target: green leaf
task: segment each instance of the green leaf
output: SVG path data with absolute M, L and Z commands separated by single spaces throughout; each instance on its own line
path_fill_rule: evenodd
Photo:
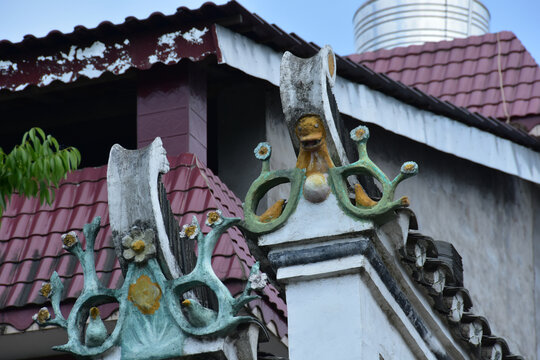
M 55 176 L 59 179 L 60 179 L 64 176 L 65 170 L 61 159 L 61 155 L 57 155 L 59 156 L 55 156 L 54 160 L 55 164 Z
M 51 138 L 51 142 L 53 145 L 56 152 L 60 151 L 59 150 L 59 145 L 56 139 L 52 137 Z
M 46 136 L 44 132 L 41 128 L 37 127 L 35 128 L 34 128 L 39 134 L 42 138 L 44 141 L 46 138 Z
M 46 135 L 41 128 L 33 128 L 24 134 L 20 145 L 16 146 L 7 155 L 0 147 L 0 217 L 9 201 L 12 193 L 16 191 L 27 197 L 39 197 L 40 203 L 46 202 L 50 205 L 55 197 L 55 189 L 59 184 L 60 180 L 66 176 L 69 171 L 77 169 L 81 159 L 79 151 L 71 147 L 61 150 L 57 140 L 52 135 Z

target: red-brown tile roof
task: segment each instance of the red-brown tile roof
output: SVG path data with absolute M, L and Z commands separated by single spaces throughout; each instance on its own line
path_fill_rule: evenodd
M 101 230 L 96 240 L 96 270 L 103 285 L 113 288 L 120 286 L 123 280 L 122 274 L 112 243 L 108 213 L 106 175 L 107 166 L 96 168 L 88 168 L 69 174 L 67 179 L 61 183 L 52 206 L 40 206 L 36 199 L 27 200 L 18 196 L 13 197 L 2 218 L 0 229 L 0 324 L 8 324 L 22 331 L 32 324 L 31 315 L 47 300 L 38 294 L 42 283 L 49 280 L 53 271 L 57 271 L 65 286 L 64 294 L 65 310 L 69 310 L 73 301 L 80 293 L 83 283 L 83 273 L 80 264 L 74 256 L 63 250 L 60 235 L 71 230 L 81 232 L 82 227 L 96 216 L 101 216 Z M 190 222 L 194 214 L 203 225 L 207 211 L 221 208 L 225 217 L 243 217 L 240 200 L 208 169 L 191 154 L 185 154 L 169 158 L 171 170 L 162 177 L 173 212 L 180 225 Z M 234 294 L 241 291 L 239 284 L 246 280 L 254 260 L 240 231 L 233 227 L 222 236 L 214 252 L 213 267 L 217 274 L 229 287 Z M 265 288 L 263 298 L 251 303 L 262 315 L 265 323 L 273 323 L 281 338 L 287 334 L 286 318 L 287 314 L 286 306 L 275 288 L 270 285 Z M 211 230 L 204 224 L 203 233 Z
M 384 73 L 393 79 L 418 89 L 426 93 L 485 116 L 506 120 L 506 113 L 504 107 L 500 84 L 502 78 L 506 106 L 506 110 L 512 121 L 517 121 L 525 125 L 529 130 L 540 123 L 540 69 L 538 65 L 516 36 L 512 32 L 505 31 L 498 33 L 487 34 L 449 41 L 431 42 L 423 44 L 351 55 L 349 59 L 367 66 L 377 72 Z

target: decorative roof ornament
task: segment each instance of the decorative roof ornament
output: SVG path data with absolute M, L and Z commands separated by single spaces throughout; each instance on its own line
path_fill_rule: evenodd
M 314 204 L 323 203 L 330 197 L 335 198 L 341 210 L 352 218 L 366 220 L 373 220 L 380 223 L 385 222 L 396 209 L 409 206 L 408 197 L 393 200 L 397 185 L 405 179 L 418 174 L 418 165 L 411 161 L 404 163 L 399 174 L 393 179 L 388 178 L 379 167 L 370 160 L 367 151 L 367 142 L 369 138 L 369 129 L 365 126 L 358 126 L 350 132 L 350 136 L 357 146 L 359 159 L 351 164 L 347 164 L 347 159 L 336 125 L 339 113 L 333 93 L 333 88 L 336 78 L 335 56 L 329 46 L 324 46 L 317 55 L 307 59 L 301 59 L 288 52 L 284 54 L 281 65 L 280 91 L 285 118 L 293 142 L 298 152 L 296 167 L 288 170 L 270 170 L 270 144 L 260 143 L 254 151 L 257 158 L 262 161 L 261 173 L 251 186 L 246 196 L 244 207 L 245 220 L 241 225 L 249 232 L 259 235 L 265 234 L 280 228 L 295 211 L 302 198 Z M 270 189 L 284 183 L 290 183 L 291 188 L 288 200 L 280 200 L 259 217 L 255 212 L 259 202 Z M 382 187 L 382 197 L 376 201 L 370 198 L 360 184 L 351 182 L 349 178 L 358 175 L 372 176 Z M 352 191 L 354 198 L 354 202 L 349 198 Z
M 100 217 L 85 225 L 83 231 L 87 246 L 84 250 L 76 232 L 71 232 L 62 236 L 65 249 L 77 257 L 83 269 L 84 277 L 84 287 L 68 317 L 64 317 L 60 309 L 60 303 L 64 285 L 55 271 L 49 283 L 43 283 L 40 293 L 51 299 L 54 316 L 44 307 L 33 318 L 40 326 L 55 325 L 68 329 L 68 343 L 53 348 L 84 357 L 100 356 L 113 350 L 120 351 L 120 359 L 163 359 L 175 357 L 200 355 L 204 357 L 220 348 L 225 353 L 224 358 L 239 358 L 229 354 L 235 346 L 230 337 L 240 325 L 246 323 L 259 323 L 253 317 L 236 315 L 249 302 L 260 297 L 251 294 L 251 290 L 259 290 L 265 286 L 266 275 L 260 272 L 258 262 L 252 268 L 245 289 L 239 296 L 234 297 L 213 271 L 211 264 L 212 253 L 221 235 L 231 227 L 238 225 L 241 219 L 224 217 L 219 210 L 208 212 L 206 221 L 213 229 L 204 235 L 196 218 L 184 228 L 178 241 L 197 241 L 198 255 L 192 271 L 185 275 L 174 276 L 169 269 L 182 270 L 173 257 L 169 263 L 162 260 L 164 248 L 170 250 L 173 244 L 165 243 L 157 230 L 159 226 L 154 216 L 161 215 L 159 208 L 152 208 L 152 204 L 138 188 L 153 183 L 157 189 L 159 170 L 154 164 L 168 165 L 159 137 L 149 148 L 128 152 L 117 145 L 111 151 L 108 177 L 111 225 L 113 232 L 113 239 L 125 276 L 124 284 L 118 289 L 108 289 L 101 284 L 95 271 L 94 244 L 100 228 Z M 119 303 L 118 319 L 114 329 L 109 335 L 102 321 L 98 307 L 107 303 Z M 192 290 L 201 286 L 206 287 L 215 294 L 218 301 L 217 310 L 207 308 L 199 303 Z M 123 182 L 119 180 L 131 172 L 138 172 L 142 176 Z M 134 220 L 133 214 L 147 216 Z M 253 337 L 253 331 L 248 331 L 246 336 Z M 256 351 L 250 359 L 256 359 Z M 248 350 L 242 348 L 243 355 Z

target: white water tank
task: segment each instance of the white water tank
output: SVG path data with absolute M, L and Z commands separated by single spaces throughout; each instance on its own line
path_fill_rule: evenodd
M 410 45 L 433 41 L 450 40 L 456 38 L 462 38 L 474 35 L 481 35 L 489 32 L 490 13 L 480 0 L 367 0 L 356 12 L 353 19 L 355 35 L 355 45 L 357 53 Z

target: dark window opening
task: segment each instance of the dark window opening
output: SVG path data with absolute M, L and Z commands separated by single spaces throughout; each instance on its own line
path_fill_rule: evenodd
M 19 93 L 0 96 L 0 118 L 2 129 L 0 133 L 0 146 L 7 153 L 16 145 L 21 143 L 23 134 L 33 127 L 39 127 L 57 139 L 61 147 L 74 146 L 81 152 L 82 161 L 80 167 L 99 166 L 107 164 L 110 149 L 116 142 L 129 149 L 136 149 L 136 88 L 133 81 L 125 78 L 118 79 L 112 77 L 108 80 L 101 79 L 96 81 L 83 80 L 72 84 L 55 84 L 43 89 L 32 88 Z

